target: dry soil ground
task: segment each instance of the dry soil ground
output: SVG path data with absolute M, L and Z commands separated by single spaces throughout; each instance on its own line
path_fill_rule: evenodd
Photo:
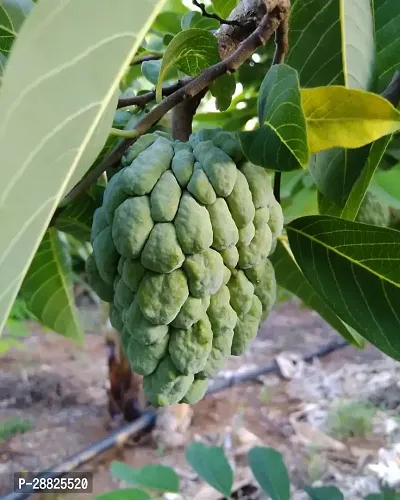
M 256 442 L 277 448 L 283 453 L 293 481 L 293 499 L 303 499 L 302 486 L 314 481 L 340 485 L 348 499 L 362 499 L 363 495 L 378 490 L 378 478 L 368 467 L 370 463 L 378 463 L 378 449 L 392 447 L 400 437 L 396 413 L 400 407 L 399 366 L 369 345 L 364 351 L 346 347 L 310 364 L 299 363 L 286 369 L 287 379 L 273 374 L 209 396 L 193 407 L 192 423 L 180 444 L 161 428 L 138 444 L 130 444 L 121 451 L 114 449 L 100 456 L 82 469 L 94 472 L 94 493 L 100 493 L 122 485 L 109 475 L 109 463 L 117 457 L 136 467 L 149 463 L 161 463 L 174 466 L 179 474 L 185 499 L 208 500 L 220 498 L 202 484 L 186 464 L 184 458 L 184 446 L 195 439 L 224 446 L 235 468 L 235 476 L 238 480 L 238 499 L 264 499 L 258 491 L 248 485 L 251 480 L 246 464 L 246 453 Z M 39 471 L 50 467 L 107 435 L 106 385 L 107 371 L 102 335 L 94 331 L 87 331 L 84 347 L 77 347 L 67 340 L 50 332 L 44 333 L 36 324 L 29 324 L 30 334 L 24 341 L 24 348 L 10 351 L 0 359 L 0 423 L 16 416 L 33 421 L 33 429 L 0 443 L 0 495 L 10 490 L 10 473 L 23 469 Z M 275 310 L 262 328 L 250 351 L 243 357 L 230 359 L 225 370 L 245 369 L 256 364 L 265 364 L 283 354 L 282 368 L 286 368 L 289 352 L 296 356 L 312 352 L 325 343 L 340 338 L 318 315 L 301 307 L 295 302 L 288 302 Z M 364 438 L 330 439 L 327 417 L 332 405 L 342 398 L 367 401 L 379 408 L 374 417 L 373 430 Z M 99 314 L 94 310 L 85 312 L 87 317 Z

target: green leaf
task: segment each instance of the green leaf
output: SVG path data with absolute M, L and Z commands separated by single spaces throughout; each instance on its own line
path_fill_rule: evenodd
M 359 88 L 370 89 L 373 75 L 375 54 L 373 16 L 370 0 L 310 0 L 306 2 L 297 0 L 292 3 L 290 18 L 289 43 L 289 50 L 286 60 L 289 65 L 298 70 L 302 87 L 313 87 L 327 85 L 344 85 L 351 88 Z
M 40 0 L 24 23 L 7 64 L 0 95 L 0 163 L 8 168 L 3 168 L 0 189 L 0 223 L 2 234 L 0 245 L 0 332 L 26 272 L 41 241 L 54 211 L 67 187 L 74 184 L 95 160 L 106 141 L 114 115 L 119 82 L 157 12 L 162 8 L 164 1 L 148 0 L 138 9 L 136 3 L 129 0 L 120 0 L 117 10 L 111 0 L 97 0 L 95 16 L 91 4 L 77 0 L 73 0 L 60 4 L 51 0 Z
M 302 103 L 307 123 L 307 129 L 310 152 L 317 152 L 335 147 L 356 148 L 361 147 L 400 129 L 400 113 L 384 98 L 376 94 L 364 91 L 337 86 L 301 89 Z
M 400 500 L 400 493 L 397 492 L 389 488 L 384 487 L 381 493 L 367 495 L 364 500 Z
M 248 462 L 254 476 L 265 493 L 270 496 L 272 500 L 290 500 L 290 479 L 285 465 L 281 453 L 272 448 L 257 446 L 252 448 L 248 454 Z
M 399 35 L 400 11 L 400 2 L 397 0 L 374 0 L 373 4 L 375 13 L 376 49 L 376 70 L 378 78 L 377 92 L 382 92 L 390 82 L 394 73 L 400 66 L 400 39 Z
M 313 288 L 304 276 L 295 261 L 287 245 L 278 240 L 277 246 L 273 254 L 270 259 L 274 266 L 276 278 L 278 285 L 297 296 L 303 303 L 314 310 L 339 333 L 354 346 L 364 348 L 364 340 L 347 327 L 324 301 L 321 297 Z
M 400 163 L 393 168 L 387 171 L 383 171 L 377 172 L 374 178 L 375 183 L 389 195 L 400 203 Z
M 238 2 L 238 0 L 212 0 L 212 4 L 216 13 L 222 18 L 225 19 L 228 17 L 231 12 L 236 6 Z
M 182 30 L 186 30 L 192 28 L 204 29 L 206 30 L 217 29 L 220 25 L 217 19 L 205 18 L 200 12 L 194 11 L 190 11 L 182 17 L 181 26 Z
M 287 222 L 293 218 L 306 215 L 311 215 L 318 214 L 317 192 L 315 188 L 303 188 L 292 195 L 285 207 L 283 211 L 285 220 Z
M 30 0 L 3 0 L 0 4 L 0 50 L 3 54 L 8 55 L 11 49 L 13 42 L 26 18 L 31 12 L 35 4 Z
M 154 30 L 162 32 L 163 34 L 168 33 L 175 34 L 181 31 L 181 26 L 180 17 L 178 13 L 170 11 L 164 11 L 159 14 L 156 18 L 152 26 Z
M 169 44 L 163 56 L 156 92 L 157 92 L 157 100 L 161 101 L 161 86 L 167 72 L 172 66 L 186 74 L 192 76 L 197 75 L 206 68 L 217 63 L 220 59 L 218 52 L 218 48 L 217 41 L 214 35 L 205 30 L 193 28 L 178 33 Z
M 236 80 L 233 74 L 230 75 L 226 74 L 218 78 L 213 84 L 210 88 L 211 94 L 215 97 L 216 101 L 216 106 L 219 111 L 224 111 L 228 109 L 231 103 L 233 94 L 235 93 L 236 87 Z
M 272 66 L 266 75 L 261 85 L 258 100 L 258 114 L 260 126 L 258 130 L 240 133 L 240 137 L 246 157 L 255 164 L 274 170 L 287 171 L 307 166 L 309 158 L 306 123 L 301 104 L 301 94 L 296 71 L 284 64 Z
M 310 487 L 306 487 L 305 490 L 309 496 L 313 500 L 344 500 L 344 497 L 340 490 L 334 486 L 325 486 L 321 487 L 316 487 L 312 488 Z
M 185 455 L 187 461 L 199 476 L 207 483 L 226 497 L 230 497 L 233 483 L 233 473 L 231 468 L 222 448 L 215 446 L 208 446 L 201 443 L 194 442 L 186 448 Z
M 158 81 L 160 73 L 161 64 L 161 60 L 156 60 L 152 61 L 145 61 L 141 64 L 141 68 L 143 76 L 151 83 L 154 85 L 156 85 Z
M 85 196 L 69 204 L 60 214 L 57 218 L 54 226 L 61 231 L 70 234 L 76 238 L 83 241 L 90 241 L 92 221 L 93 221 L 93 214 L 97 207 L 97 205 L 93 199 L 88 195 Z
M 33 259 L 22 286 L 22 290 L 29 309 L 43 325 L 69 338 L 79 341 L 83 341 L 83 332 L 79 322 L 72 292 L 72 272 L 71 261 L 68 249 L 56 229 L 48 229 Z
M 355 220 L 366 192 L 368 190 L 377 168 L 391 139 L 391 136 L 386 136 L 373 143 L 369 151 L 367 162 L 358 178 L 354 184 L 350 193 L 345 202 L 339 205 L 333 202 L 325 197 L 320 195 L 319 200 L 319 209 L 320 213 L 339 217 L 350 220 Z
M 379 349 L 396 360 L 400 360 L 400 342 L 399 333 L 400 317 L 397 311 L 400 298 L 400 268 L 397 263 L 400 259 L 400 232 L 389 229 L 326 216 L 306 216 L 291 222 L 286 228 L 291 249 L 302 272 L 313 288 L 342 320 Z
M 122 462 L 117 461 L 113 461 L 110 468 L 111 474 L 119 479 L 135 485 L 155 491 L 170 492 L 179 492 L 179 477 L 173 469 L 167 466 L 154 464 L 141 467 L 143 468 L 134 469 Z
M 91 500 L 151 500 L 151 496 L 147 493 L 138 489 L 134 488 L 129 488 L 125 489 L 120 489 L 100 494 L 92 498 Z
M 319 191 L 330 200 L 340 205 L 345 203 L 355 183 L 363 170 L 369 154 L 370 145 L 366 145 L 361 148 L 351 149 L 334 148 L 325 150 L 317 154 L 312 155 L 309 165 L 309 170 L 314 180 Z

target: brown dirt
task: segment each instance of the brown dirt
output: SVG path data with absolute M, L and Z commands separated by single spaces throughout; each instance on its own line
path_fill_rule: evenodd
M 38 471 L 51 467 L 109 433 L 107 429 L 106 390 L 107 369 L 102 336 L 93 332 L 88 332 L 83 346 L 79 346 L 51 332 L 43 332 L 36 324 L 29 324 L 31 334 L 25 339 L 23 350 L 12 350 L 0 359 L 0 423 L 14 416 L 32 420 L 34 426 L 32 430 L 0 444 L 0 495 L 10 489 L 10 473 L 24 469 Z M 294 434 L 288 417 L 302 405 L 302 399 L 288 391 L 288 382 L 273 375 L 264 379 L 240 385 L 208 397 L 193 407 L 194 413 L 187 443 L 199 436 L 214 443 L 220 441 L 228 427 L 244 427 L 256 435 L 265 445 L 277 448 L 291 461 L 297 459 L 290 437 Z M 312 352 L 325 343 L 340 338 L 319 316 L 291 302 L 278 307 L 263 326 L 250 351 L 240 358 L 231 358 L 225 369 L 235 370 L 246 365 L 270 363 L 280 352 L 288 351 L 300 354 Z M 138 445 L 128 445 L 123 450 L 113 449 L 83 467 L 94 472 L 94 494 L 114 489 L 118 484 L 109 474 L 108 469 L 111 459 L 121 459 L 136 467 L 150 463 L 162 463 L 174 466 L 182 475 L 183 484 L 194 482 L 185 464 L 183 448 L 162 450 L 154 440 L 148 439 Z M 347 363 L 370 363 L 384 358 L 375 348 L 370 346 L 362 351 L 349 346 L 326 357 L 322 361 L 325 368 L 334 371 Z M 300 484 L 303 479 L 297 470 L 294 480 Z M 381 441 L 373 444 L 374 449 L 381 445 Z M 82 495 L 74 498 L 86 498 Z

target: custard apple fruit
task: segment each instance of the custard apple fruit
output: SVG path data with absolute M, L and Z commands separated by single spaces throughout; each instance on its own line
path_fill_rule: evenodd
M 192 135 L 187 143 L 172 140 L 160 133 L 145 134 L 127 151 L 122 161 L 122 168 L 112 177 L 105 190 L 102 204 L 94 215 L 91 240 L 94 251 L 86 263 L 89 283 L 102 299 L 110 303 L 110 319 L 113 327 L 120 332 L 122 344 L 134 371 L 144 376 L 143 384 L 146 395 L 155 407 L 181 402 L 193 403 L 201 399 L 207 391 L 207 380 L 221 370 L 229 355 L 242 355 L 256 335 L 261 322 L 268 316 L 276 298 L 276 284 L 273 266 L 269 258 L 283 229 L 283 213 L 273 194 L 270 177 L 267 171 L 246 161 L 235 134 L 216 129 L 207 129 Z

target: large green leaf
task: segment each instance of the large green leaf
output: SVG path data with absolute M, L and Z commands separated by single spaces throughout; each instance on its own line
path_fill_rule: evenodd
M 7 64 L 0 95 L 0 162 L 3 166 L 0 190 L 0 223 L 2 234 L 0 245 L 0 332 L 21 283 L 55 209 L 65 189 L 73 178 L 75 169 L 87 170 L 96 158 L 105 142 L 113 119 L 119 81 L 129 64 L 150 24 L 164 2 L 152 0 L 142 3 L 140 9 L 130 0 L 119 0 L 117 9 L 113 0 L 97 0 L 95 16 L 91 3 L 74 0 L 60 4 L 51 0 L 40 0 L 24 23 Z
M 245 155 L 253 163 L 273 170 L 287 171 L 302 167 L 306 167 L 309 159 L 306 123 L 302 108 L 302 101 L 297 72 L 285 64 L 275 65 L 269 70 L 262 83 L 258 98 L 258 115 L 260 128 L 254 131 L 242 132 L 240 136 Z
M 216 37 L 206 30 L 191 28 L 183 31 L 177 34 L 169 44 L 163 56 L 157 86 L 157 100 L 161 100 L 161 86 L 167 72 L 173 67 L 177 68 L 184 73 L 191 76 L 197 75 L 206 68 L 218 62 L 220 59 L 218 52 L 218 46 Z
M 30 0 L 2 0 L 0 4 L 0 50 L 3 54 L 8 55 L 11 49 L 13 42 L 26 18 L 30 13 L 35 4 Z
M 85 194 L 85 196 L 68 205 L 60 214 L 56 219 L 55 226 L 59 230 L 69 234 L 82 241 L 90 241 L 92 221 L 93 221 L 93 214 L 97 207 L 96 203 L 91 196 Z
M 122 462 L 117 461 L 113 461 L 110 468 L 111 474 L 117 478 L 137 486 L 155 491 L 170 492 L 174 493 L 179 491 L 179 477 L 173 469 L 167 466 L 155 464 L 143 466 L 143 467 L 135 469 Z
M 400 317 L 398 311 L 400 296 L 400 232 L 389 229 L 326 216 L 307 216 L 295 220 L 286 226 L 291 249 L 298 264 L 304 275 L 314 289 L 341 319 L 386 354 L 400 361 Z
M 78 320 L 72 292 L 72 281 L 71 276 L 72 272 L 70 256 L 67 247 L 58 233 L 56 229 L 48 229 L 33 259 L 22 286 L 22 290 L 29 309 L 42 324 L 67 337 L 77 340 L 82 340 L 83 332 Z
M 287 469 L 282 456 L 279 452 L 274 449 L 261 446 L 255 446 L 248 452 L 248 462 L 254 476 L 264 492 L 273 500 L 290 500 L 290 481 Z
M 334 148 L 328 149 L 312 156 L 309 165 L 309 170 L 320 192 L 326 197 L 339 205 L 343 205 L 346 201 L 351 191 L 364 168 L 369 154 L 370 145 L 366 145 L 360 148 L 352 149 Z
M 187 461 L 199 476 L 207 483 L 226 497 L 230 498 L 233 482 L 233 473 L 230 465 L 221 447 L 213 446 L 208 446 L 198 442 L 194 442 L 186 448 L 185 455 Z
M 302 87 L 312 87 L 324 85 L 340 84 L 352 88 L 360 88 L 369 89 L 372 82 L 375 54 L 373 16 L 370 0 L 295 0 L 292 4 L 290 20 L 288 64 L 298 70 Z
M 356 89 L 349 89 L 342 86 L 330 86 L 307 89 L 302 89 L 301 93 L 304 112 L 306 119 L 310 152 L 317 152 L 336 147 L 351 148 L 359 148 L 400 129 L 400 114 L 388 100 L 376 94 Z
M 382 92 L 390 82 L 394 72 L 400 67 L 400 39 L 399 35 L 400 15 L 400 2 L 397 0 L 374 0 L 376 40 L 376 49 L 377 53 L 376 58 L 376 68 L 378 80 L 377 91 Z
M 303 275 L 286 245 L 279 241 L 278 242 L 276 249 L 271 257 L 271 260 L 274 266 L 276 278 L 278 285 L 297 296 L 304 304 L 313 309 L 328 323 L 349 342 L 358 347 L 364 347 L 364 341 L 343 323 L 317 292 L 313 288 Z

